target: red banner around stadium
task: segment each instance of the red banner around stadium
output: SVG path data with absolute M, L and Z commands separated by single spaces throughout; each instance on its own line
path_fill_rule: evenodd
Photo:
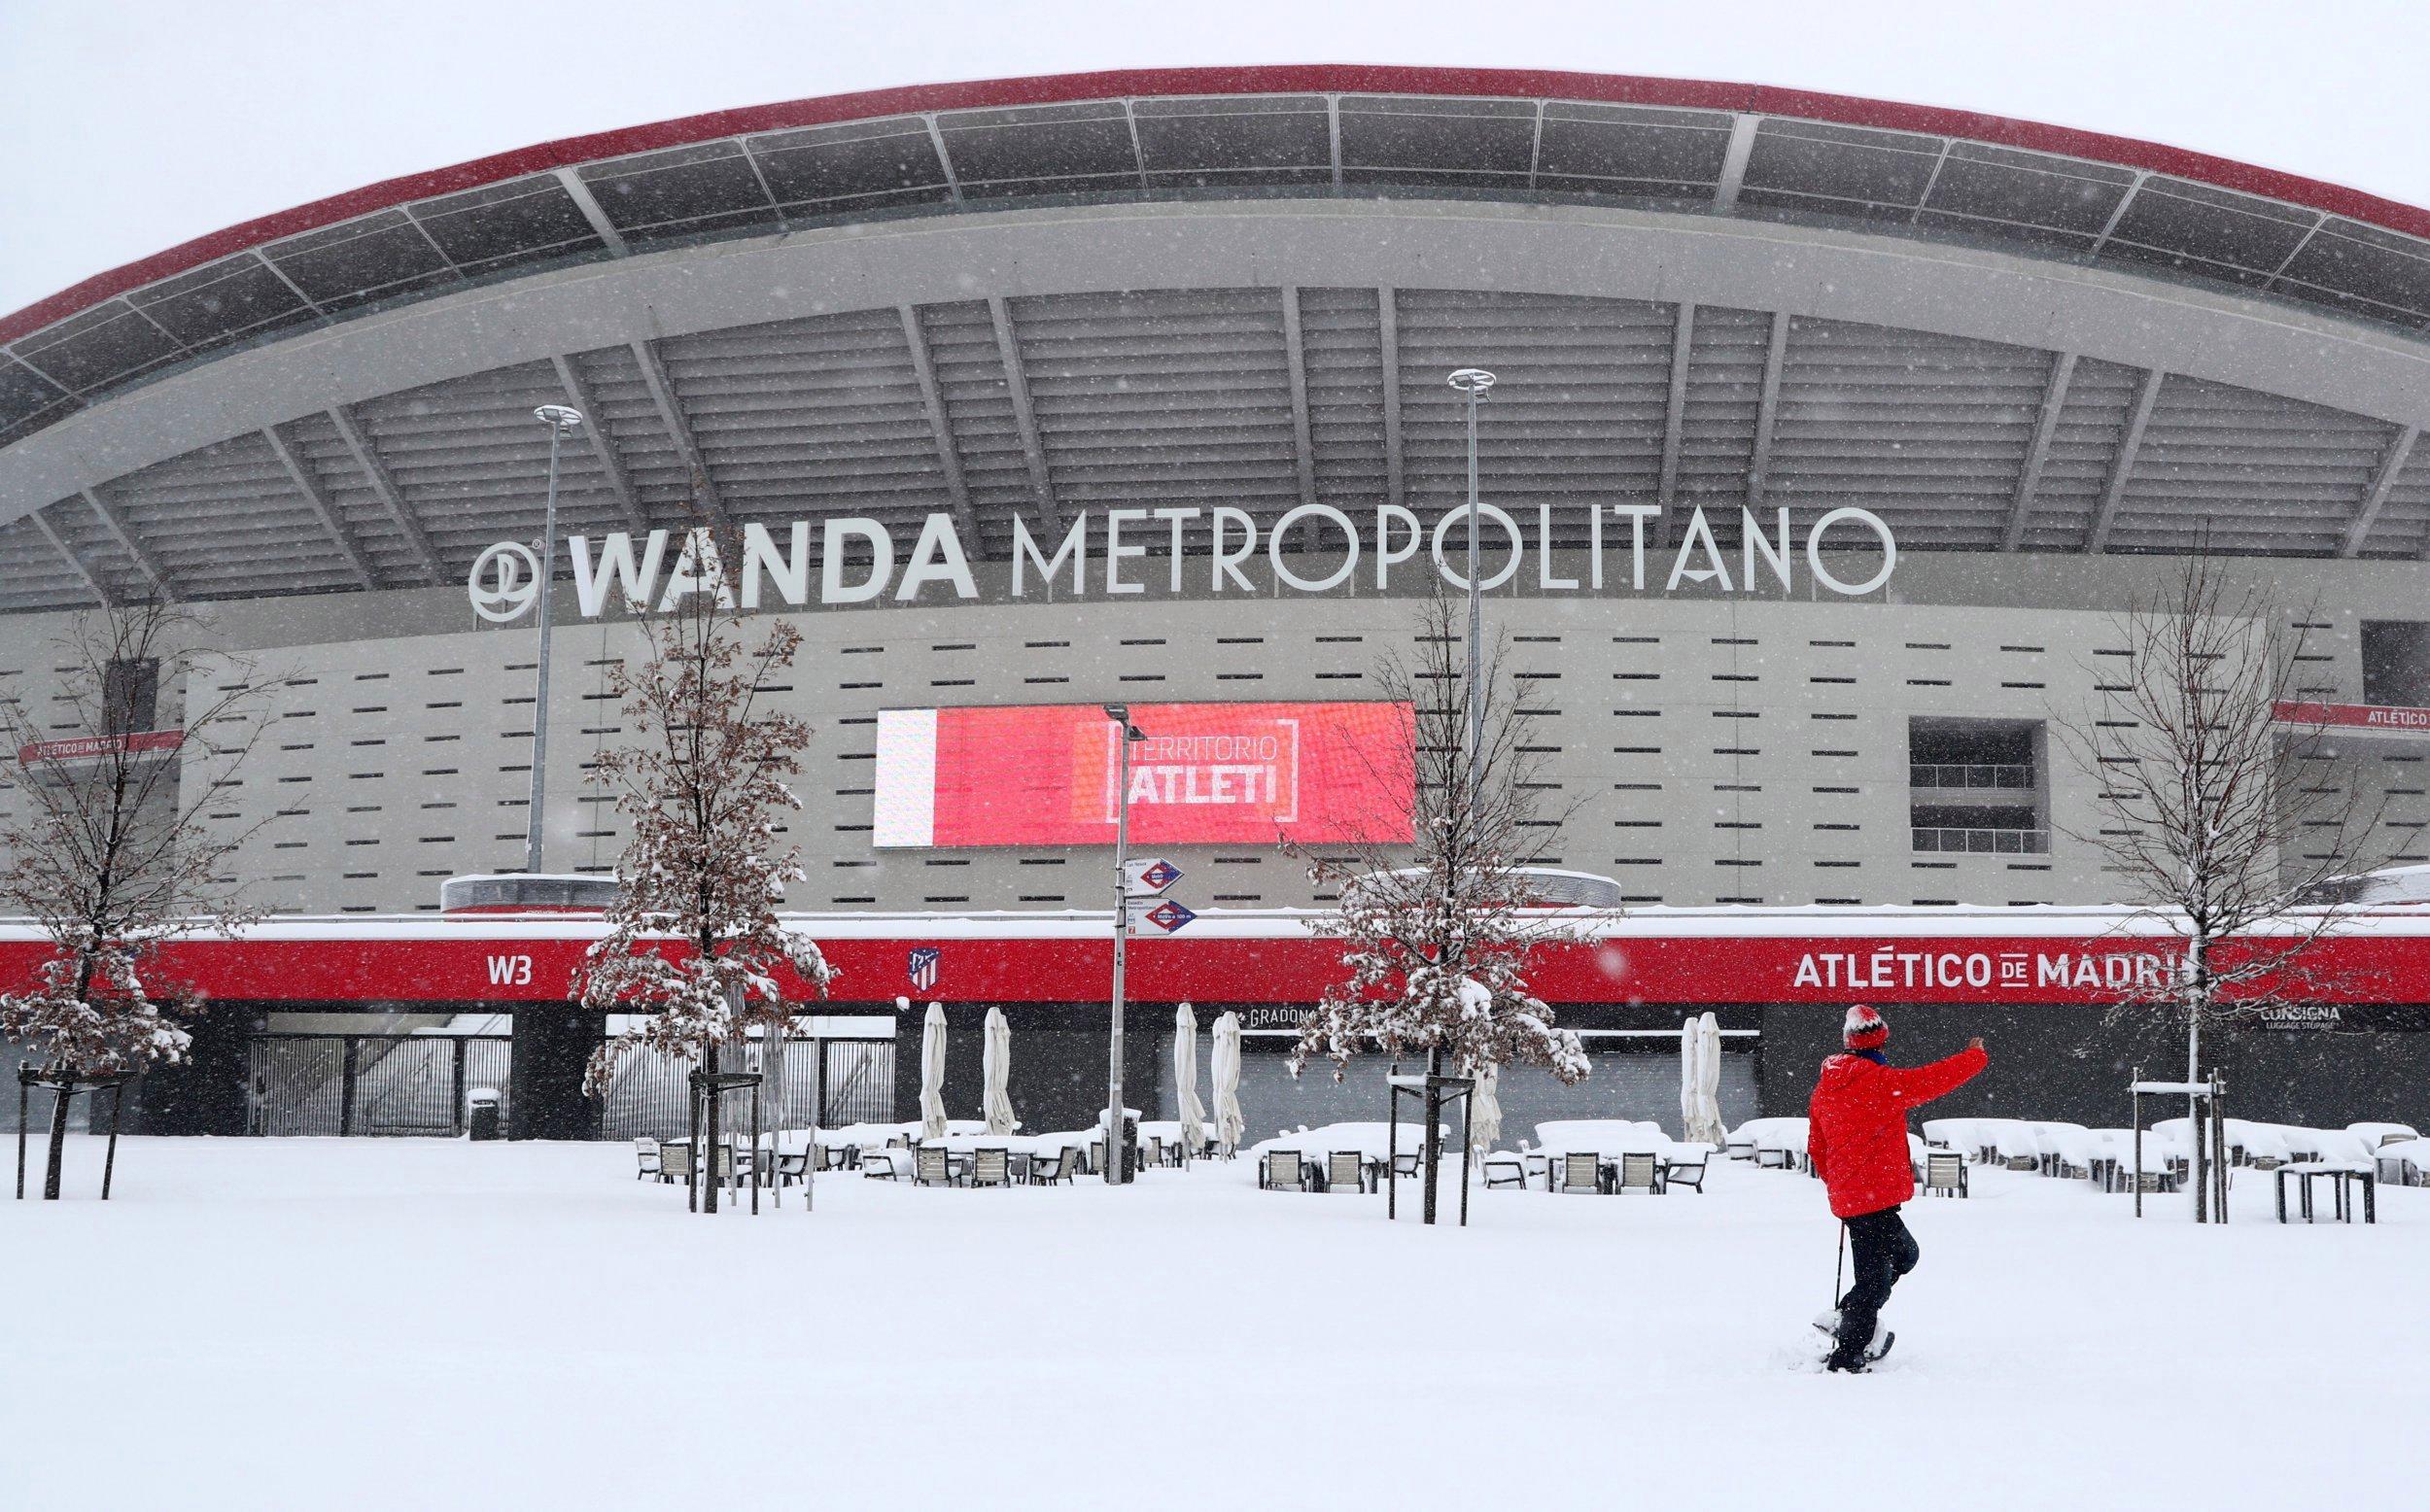
M 1530 986 L 1552 1004 L 1684 1005 L 1842 1003 L 1859 997 L 1887 1003 L 2102 1005 L 2164 979 L 2174 951 L 2167 939 L 1850 936 L 1780 938 L 1646 937 L 1546 946 L 1532 965 Z M 588 940 L 541 927 L 523 937 L 499 928 L 436 920 L 347 938 L 339 927 L 312 925 L 295 938 L 183 941 L 166 946 L 154 974 L 174 974 L 222 1000 L 268 1003 L 559 1003 Z M 1103 1003 L 1109 990 L 1109 938 L 971 938 L 966 932 L 926 936 L 909 931 L 886 938 L 821 939 L 821 949 L 841 973 L 830 1001 L 886 1006 L 907 991 L 906 963 L 914 949 L 938 951 L 934 983 L 918 995 L 948 1002 Z M 1342 974 L 1338 942 L 1294 935 L 1260 938 L 1136 939 L 1128 951 L 1128 993 L 1136 1002 L 1308 1003 Z M 2303 999 L 2323 1004 L 2430 1004 L 2430 936 L 2378 935 L 2325 940 L 2307 953 Z M 26 986 L 46 947 L 23 940 L 0 943 L 0 991 Z M 806 1002 L 815 995 L 788 978 L 787 995 Z
M 2343 734 L 2405 735 L 2430 738 L 2430 707 L 2282 701 L 2274 705 L 2274 719 L 2279 723 L 2317 727 Z
M 164 754 L 178 751 L 186 736 L 181 729 L 103 737 L 89 737 L 27 743 L 18 749 L 17 758 L 22 766 L 42 762 L 64 762 L 93 760 L 122 751 L 142 755 Z

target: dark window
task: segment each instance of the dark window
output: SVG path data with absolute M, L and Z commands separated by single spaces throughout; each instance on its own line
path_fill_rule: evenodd
M 105 667 L 103 681 L 103 734 L 113 736 L 143 732 L 152 729 L 156 713 L 158 664 L 154 658 L 137 661 L 113 661 Z

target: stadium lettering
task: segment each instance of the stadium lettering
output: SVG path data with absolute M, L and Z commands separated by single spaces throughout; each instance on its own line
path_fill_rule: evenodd
M 1039 537 L 1022 514 L 1011 518 L 1009 598 L 1144 595 L 1153 584 L 1176 596 L 1197 585 L 1209 594 L 1331 593 L 1354 585 L 1368 562 L 1374 590 L 1389 591 L 1394 570 L 1424 553 L 1439 579 L 1465 592 L 1467 506 L 1443 511 L 1429 530 L 1414 511 L 1393 503 L 1377 506 L 1367 521 L 1328 504 L 1302 503 L 1265 530 L 1245 510 L 1230 507 L 1116 508 L 1075 516 L 1059 539 Z M 1651 579 L 1667 595 L 1686 584 L 1736 595 L 1795 593 L 1799 567 L 1822 589 L 1847 598 L 1871 594 L 1888 584 L 1897 565 L 1897 543 L 1886 521 L 1867 509 L 1842 505 L 1819 515 L 1798 534 L 1788 508 L 1737 510 L 1734 552 L 1701 505 L 1690 510 L 1668 547 L 1649 528 L 1663 512 L 1650 504 L 1604 505 L 1586 510 L 1581 552 L 1574 514 L 1556 550 L 1554 505 L 1540 504 L 1529 521 L 1485 502 L 1477 506 L 1482 589 L 1511 584 L 1535 555 L 1535 588 L 1545 593 L 1605 591 L 1608 576 L 1643 593 Z M 744 611 L 814 603 L 812 522 L 773 529 L 757 523 L 742 528 L 737 563 L 707 529 L 569 537 L 579 614 L 666 612 L 698 593 Z M 982 596 L 955 515 L 929 513 L 907 545 L 892 523 L 869 517 L 830 517 L 817 526 L 816 604 L 977 600 Z M 1162 573 L 1147 559 L 1161 550 Z M 469 585 L 479 604 L 483 584 Z

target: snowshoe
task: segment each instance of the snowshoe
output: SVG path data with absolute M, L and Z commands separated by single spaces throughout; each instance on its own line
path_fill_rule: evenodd
M 1896 1336 L 1877 1320 L 1873 1337 L 1859 1363 L 1854 1366 L 1829 1366 L 1834 1369 L 1860 1371 L 1889 1353 Z M 1830 1342 L 1828 1354 L 1836 1354 L 1836 1337 L 1841 1315 L 1836 1309 L 1817 1315 L 1812 1325 Z

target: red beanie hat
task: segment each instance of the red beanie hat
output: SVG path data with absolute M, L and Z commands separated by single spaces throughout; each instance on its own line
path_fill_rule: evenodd
M 1858 1050 L 1879 1048 L 1886 1044 L 1890 1033 L 1888 1024 L 1877 1011 L 1868 1005 L 1857 1004 L 1850 1006 L 1844 1021 L 1843 1032 L 1844 1042 L 1849 1048 Z

